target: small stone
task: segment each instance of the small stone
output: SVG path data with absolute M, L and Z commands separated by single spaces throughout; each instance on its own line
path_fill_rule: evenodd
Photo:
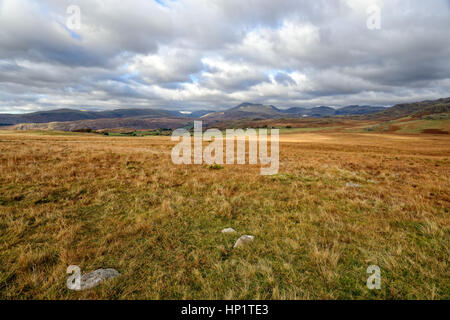
M 87 290 L 95 287 L 105 280 L 111 279 L 119 276 L 121 274 L 117 270 L 110 268 L 106 269 L 99 269 L 92 272 L 88 273 L 82 275 L 78 286 L 76 284 L 69 287 L 69 289 L 80 291 Z
M 227 228 L 225 229 L 224 229 L 220 232 L 225 233 L 235 233 L 236 231 L 232 228 Z
M 346 182 L 346 187 L 352 187 L 356 188 L 360 187 L 360 185 L 355 183 L 349 182 L 347 184 Z
M 246 245 L 250 243 L 254 240 L 254 236 L 248 235 L 243 235 L 235 242 L 234 247 L 235 248 L 241 247 Z

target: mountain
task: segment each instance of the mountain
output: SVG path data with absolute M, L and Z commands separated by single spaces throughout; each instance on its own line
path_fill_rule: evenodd
M 255 119 L 295 118 L 308 117 L 318 117 L 331 116 L 335 114 L 335 109 L 330 107 L 320 106 L 322 107 L 308 108 L 295 107 L 288 109 L 279 109 L 272 105 L 268 105 L 247 103 L 243 103 L 226 111 L 216 112 L 204 116 L 201 118 L 208 121 L 212 120 L 218 121 L 223 120 Z
M 297 107 L 294 107 L 287 109 L 281 111 L 288 114 L 307 115 L 305 114 L 309 111 L 308 110 L 307 108 Z
M 122 129 L 139 130 L 160 129 L 164 128 L 171 129 L 175 129 L 184 127 L 193 121 L 189 118 L 175 118 L 170 118 L 106 118 L 90 120 L 69 121 L 61 122 L 39 123 L 23 123 L 14 125 L 12 128 L 16 130 L 47 130 L 68 131 L 72 131 L 84 129 L 98 130 L 111 129 Z
M 288 118 L 292 118 L 315 117 L 313 118 L 329 117 L 341 115 L 357 115 L 374 113 L 386 109 L 383 107 L 359 106 L 355 105 L 346 107 L 339 109 L 335 109 L 327 106 L 323 106 L 311 108 L 298 107 L 294 107 L 287 109 L 279 109 L 271 105 L 256 104 L 248 103 L 243 103 L 235 107 L 224 111 L 209 113 L 201 118 L 207 121 L 239 120 L 240 119 L 265 119 Z
M 120 109 L 109 111 L 84 111 L 69 109 L 58 109 L 56 110 L 35 112 L 26 114 L 0 114 L 0 125 L 4 126 L 22 123 L 38 123 L 61 122 L 66 122 L 84 120 L 102 119 L 109 118 L 114 118 L 118 119 L 122 118 L 143 117 L 161 118 L 164 117 L 174 117 L 176 112 L 174 113 L 166 110 L 150 109 Z
M 140 117 L 144 117 L 159 118 L 166 117 L 177 116 L 178 112 L 173 112 L 165 110 L 155 109 L 116 109 L 118 110 L 95 112 L 95 116 L 97 116 L 97 119 L 110 118 L 123 118 Z
M 312 117 L 317 117 L 332 116 L 335 114 L 336 110 L 330 107 L 324 106 L 320 106 L 322 107 L 317 107 L 309 109 L 309 114 L 306 114 Z
M 336 110 L 330 107 L 322 106 L 321 107 L 307 108 L 295 107 L 287 109 L 281 111 L 284 113 L 289 117 L 294 117 L 294 118 L 307 116 L 308 117 L 321 117 L 330 116 L 334 115 Z
M 246 119 L 267 119 L 283 117 L 284 115 L 281 110 L 273 106 L 258 104 L 247 103 L 243 103 L 235 107 L 224 111 L 210 113 L 205 115 L 201 117 L 202 120 L 209 121 L 221 121 L 225 120 Z
M 212 110 L 199 110 L 197 111 L 193 111 L 192 113 L 186 114 L 181 112 L 177 112 L 179 113 L 179 116 L 184 117 L 195 118 L 199 118 L 207 114 L 208 114 L 216 112 Z
M 344 107 L 337 110 L 336 109 L 335 115 L 359 115 L 376 113 L 382 111 L 386 109 L 385 107 L 369 106 L 350 105 L 352 106 L 350 106 Z
M 254 104 L 250 103 L 243 103 L 239 105 L 224 112 L 227 114 L 243 114 L 241 115 L 256 114 L 267 115 L 269 116 L 276 115 L 280 113 L 279 109 L 271 105 Z

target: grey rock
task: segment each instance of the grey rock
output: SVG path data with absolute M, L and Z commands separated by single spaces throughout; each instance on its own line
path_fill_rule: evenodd
M 114 278 L 119 276 L 121 274 L 117 270 L 109 268 L 107 269 L 99 269 L 89 273 L 81 275 L 80 267 L 76 266 L 69 266 L 68 273 L 76 272 L 67 280 L 67 286 L 70 290 L 81 291 L 90 289 L 97 286 L 102 282 L 106 280 Z
M 110 268 L 106 269 L 99 269 L 89 273 L 82 275 L 81 280 L 81 290 L 85 290 L 90 289 L 96 286 L 102 282 L 103 281 L 114 278 L 119 276 L 120 274 L 117 270 Z
M 237 240 L 234 245 L 234 248 L 238 248 L 246 245 L 250 243 L 254 240 L 254 236 L 248 235 L 243 235 L 238 239 Z
M 362 186 L 360 185 L 355 183 L 349 182 L 347 184 L 346 182 L 346 187 L 352 187 L 357 188 Z
M 235 233 L 236 231 L 232 228 L 227 228 L 225 229 L 224 229 L 220 232 L 225 233 Z

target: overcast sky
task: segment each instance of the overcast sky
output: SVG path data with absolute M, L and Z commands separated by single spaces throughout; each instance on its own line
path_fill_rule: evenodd
M 59 108 L 100 109 L 147 107 L 185 110 L 204 109 L 218 110 L 244 102 L 272 104 L 281 107 L 360 104 L 385 105 L 450 96 L 450 0 L 421 1 L 417 0 L 281 0 L 0 0 L 0 112 L 16 113 Z M 76 17 L 66 12 L 70 5 L 77 5 L 81 11 L 80 29 L 76 24 Z M 373 5 L 380 7 L 380 29 L 374 29 L 374 11 L 366 11 Z

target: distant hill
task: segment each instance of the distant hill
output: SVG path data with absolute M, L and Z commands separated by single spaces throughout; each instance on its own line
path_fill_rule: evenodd
M 220 121 L 228 120 L 251 119 L 265 119 L 288 118 L 294 118 L 313 117 L 317 118 L 324 117 L 329 117 L 343 115 L 357 115 L 374 113 L 386 109 L 383 107 L 359 106 L 350 106 L 339 109 L 335 109 L 327 106 L 323 106 L 310 108 L 298 107 L 294 107 L 287 109 L 279 109 L 271 105 L 267 105 L 247 103 L 243 103 L 233 108 L 227 110 L 208 114 L 202 117 L 202 119 Z
M 209 114 L 214 112 L 216 111 L 210 110 L 199 110 L 197 111 L 193 111 L 192 113 L 188 114 L 184 114 L 180 112 L 179 111 L 179 116 L 194 118 L 199 118 L 207 114 Z
M 334 108 L 323 106 L 320 107 L 308 108 L 295 107 L 284 110 L 281 111 L 287 115 L 287 116 L 296 118 L 299 117 L 321 117 L 330 116 L 334 115 L 336 110 Z
M 317 107 L 309 109 L 309 114 L 306 114 L 312 117 L 320 117 L 331 116 L 335 115 L 336 110 L 330 107 L 324 106 L 320 106 L 322 107 Z
M 210 113 L 200 117 L 204 120 L 209 121 L 216 121 L 231 120 L 249 118 L 267 119 L 280 117 L 284 115 L 279 109 L 273 106 L 258 104 L 247 103 L 243 103 L 235 107 L 224 111 Z
M 344 107 L 337 110 L 336 109 L 335 115 L 356 115 L 371 114 L 376 113 L 382 111 L 386 109 L 385 107 L 369 106 L 350 105 L 352 106 L 350 106 Z
M 188 118 L 175 118 L 114 118 L 108 119 L 108 118 L 89 120 L 85 120 L 66 122 L 34 123 L 29 123 L 15 124 L 12 128 L 16 130 L 47 130 L 68 131 L 72 131 L 84 129 L 100 130 L 121 128 L 137 130 L 160 129 L 164 128 L 171 129 L 175 129 L 183 127 L 192 122 L 192 120 Z
M 442 113 L 446 113 L 450 112 L 450 98 L 443 98 L 437 100 L 417 102 L 411 103 L 402 104 L 398 104 L 394 106 L 368 116 L 368 118 L 373 119 L 384 119 L 382 120 L 396 119 L 410 116 L 412 117 L 419 118 L 425 115 L 435 114 Z
M 174 117 L 179 112 L 172 112 L 164 110 L 152 109 L 120 109 L 109 111 L 101 111 L 97 112 L 93 111 L 83 111 L 71 109 L 58 109 L 56 110 L 35 112 L 26 114 L 0 114 L 0 125 L 4 126 L 22 123 L 38 123 L 61 122 L 66 122 L 84 120 L 114 118 L 118 119 L 122 118 L 143 117 L 161 118 L 164 117 Z

